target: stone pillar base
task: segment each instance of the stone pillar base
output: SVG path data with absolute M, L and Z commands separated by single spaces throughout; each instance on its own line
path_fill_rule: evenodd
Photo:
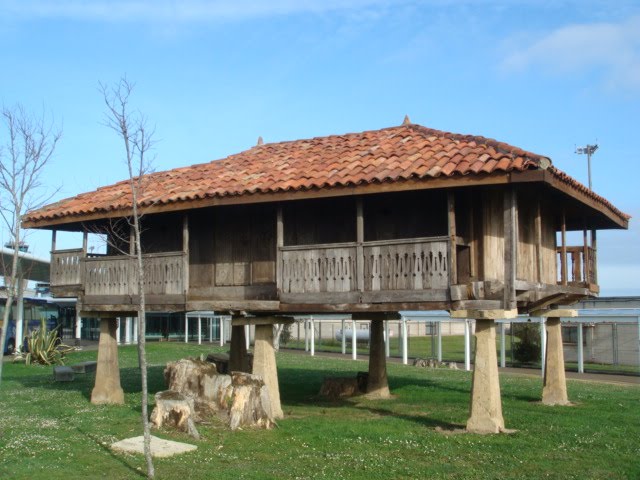
M 275 354 L 273 346 L 273 324 L 256 324 L 255 329 L 254 358 L 253 363 L 253 374 L 258 375 L 262 378 L 269 392 L 271 408 L 270 417 L 274 419 L 279 419 L 284 417 L 281 405 Z
M 380 319 L 375 319 L 371 321 L 370 332 L 370 347 L 368 379 L 366 396 L 370 398 L 377 398 L 382 399 L 391 397 L 388 385 L 385 350 L 384 333 L 384 321 Z
M 567 392 L 563 348 L 561 332 L 561 323 L 560 318 L 553 318 L 549 317 L 546 321 L 547 342 L 546 349 L 546 356 L 542 397 L 542 403 L 546 405 L 570 405 Z
M 475 333 L 476 345 L 470 407 L 470 414 L 466 428 L 468 432 L 481 434 L 498 433 L 505 431 L 502 412 L 497 360 L 495 324 L 494 320 L 477 319 Z
M 96 404 L 124 404 L 124 394 L 122 388 L 121 389 L 116 335 L 117 325 L 117 319 L 113 318 L 100 319 L 100 329 L 99 346 L 95 381 L 95 385 L 92 391 L 91 398 L 91 403 Z

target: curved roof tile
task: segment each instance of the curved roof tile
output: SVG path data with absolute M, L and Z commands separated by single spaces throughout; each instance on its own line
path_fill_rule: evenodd
M 247 150 L 219 160 L 150 174 L 145 178 L 140 204 L 158 206 L 207 198 L 327 188 L 371 183 L 398 182 L 415 178 L 427 179 L 431 177 L 488 174 L 498 171 L 520 171 L 545 168 L 551 162 L 548 158 L 484 137 L 449 133 L 412 124 L 378 130 L 259 145 Z M 121 210 L 125 212 L 131 208 L 131 197 L 128 180 L 65 199 L 27 213 L 23 218 L 24 222 L 45 223 L 49 220 L 69 217 L 69 223 L 84 215 Z M 557 179 L 572 186 L 621 215 L 626 216 L 608 202 L 557 169 L 551 167 L 547 170 Z

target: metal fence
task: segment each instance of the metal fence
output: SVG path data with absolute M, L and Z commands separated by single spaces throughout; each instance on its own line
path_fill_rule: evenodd
M 562 330 L 566 369 L 581 372 L 618 373 L 640 375 L 640 315 L 622 313 L 613 315 L 582 315 L 572 318 L 562 319 Z M 475 320 L 454 320 L 447 316 L 417 316 L 407 315 L 396 321 L 387 321 L 385 331 L 387 357 L 400 359 L 405 364 L 411 363 L 416 359 L 432 359 L 442 362 L 454 362 L 470 371 L 474 353 L 473 335 L 475 328 Z M 368 355 L 369 321 L 348 318 L 324 318 L 320 316 L 302 316 L 290 327 L 287 338 L 281 341 L 281 347 L 303 349 L 313 356 L 317 352 L 327 352 L 340 353 L 355 359 L 359 355 Z M 496 345 L 498 359 L 500 367 L 522 367 L 543 369 L 545 352 L 546 333 L 543 319 L 522 316 L 510 321 L 497 321 Z

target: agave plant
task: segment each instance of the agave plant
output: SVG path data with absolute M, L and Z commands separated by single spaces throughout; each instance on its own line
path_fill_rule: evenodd
M 64 364 L 64 356 L 75 349 L 67 345 L 62 344 L 58 336 L 57 327 L 51 330 L 47 330 L 44 319 L 42 320 L 40 328 L 33 331 L 27 340 L 28 351 L 24 355 L 25 363 L 28 365 L 33 363 L 45 365 Z

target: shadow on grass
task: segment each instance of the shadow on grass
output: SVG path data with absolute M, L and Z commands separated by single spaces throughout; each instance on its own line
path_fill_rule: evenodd
M 455 424 L 423 415 L 412 415 L 405 413 L 398 413 L 388 409 L 358 404 L 355 408 L 368 411 L 379 416 L 388 416 L 419 424 L 426 427 L 435 429 L 438 428 L 449 431 L 458 429 L 465 428 L 465 425 Z
M 76 427 L 76 431 L 96 445 L 106 453 L 113 459 L 118 462 L 138 477 L 145 478 L 146 474 L 142 472 L 135 467 L 130 464 L 123 458 L 119 455 L 114 452 L 109 446 L 102 442 L 94 435 L 85 431 L 78 427 Z
M 37 375 L 21 376 L 14 376 L 10 379 L 16 382 L 27 388 L 43 388 L 56 391 L 76 391 L 82 394 L 87 400 L 91 400 L 91 393 L 95 384 L 95 373 L 81 374 L 76 374 L 74 380 L 69 382 L 58 382 L 53 379 L 53 367 L 46 373 L 42 373 Z M 120 370 L 121 386 L 125 394 L 135 394 L 141 392 L 141 383 L 140 370 L 135 367 L 128 367 Z M 150 366 L 147 371 L 148 373 L 148 390 L 151 398 L 156 391 L 166 390 L 163 373 L 164 366 Z

